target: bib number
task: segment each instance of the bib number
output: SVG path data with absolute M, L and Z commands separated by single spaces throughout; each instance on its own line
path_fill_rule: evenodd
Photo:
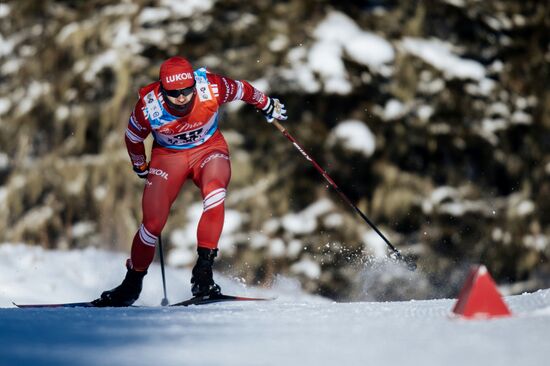
M 180 143 L 184 143 L 186 144 L 195 142 L 201 138 L 202 134 L 203 128 L 199 128 L 199 129 L 187 132 L 182 133 L 173 137 L 177 143 L 182 144 Z

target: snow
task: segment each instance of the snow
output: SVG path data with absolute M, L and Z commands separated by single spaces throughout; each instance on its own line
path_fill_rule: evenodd
M 282 34 L 278 34 L 274 36 L 274 37 L 268 44 L 268 48 L 273 52 L 281 52 L 287 49 L 290 42 L 289 38 L 286 35 Z
M 116 64 L 119 60 L 119 56 L 116 50 L 110 49 L 94 57 L 90 65 L 85 67 L 84 78 L 87 82 L 93 82 L 99 72 L 105 68 L 110 67 Z
M 328 141 L 329 145 L 334 144 L 338 141 L 342 143 L 345 148 L 351 151 L 359 152 L 368 157 L 372 156 L 374 154 L 376 147 L 376 139 L 374 135 L 365 123 L 359 120 L 346 120 L 341 122 L 334 128 Z
M 286 253 L 285 245 L 283 240 L 279 238 L 276 238 L 269 241 L 269 254 L 273 257 L 284 257 L 285 251 Z
M 267 247 L 270 243 L 269 237 L 261 233 L 257 232 L 252 232 L 249 237 L 249 246 L 250 248 L 259 249 Z
M 231 25 L 232 29 L 240 31 L 244 31 L 249 30 L 252 26 L 258 22 L 258 16 L 255 15 L 250 13 L 242 13 L 236 19 L 231 22 Z
M 52 208 L 48 206 L 44 206 L 40 207 L 36 207 L 28 211 L 21 220 L 20 225 L 27 227 L 41 227 L 47 223 L 48 223 L 51 218 L 54 214 L 54 212 Z
M 361 64 L 369 66 L 375 70 L 379 69 L 385 64 L 393 61 L 395 57 L 395 53 L 390 43 L 383 38 L 373 33 L 367 32 L 362 32 L 344 43 L 344 49 L 350 58 Z
M 487 26 L 488 25 L 495 30 L 500 31 L 508 30 L 512 29 L 513 25 L 513 21 L 501 12 L 500 12 L 490 16 L 487 15 L 481 18 L 486 22 Z M 518 25 L 523 25 L 521 19 L 518 19 Z
M 56 42 L 60 44 L 62 44 L 66 41 L 74 34 L 78 31 L 80 27 L 78 23 L 76 22 L 71 22 L 64 26 L 59 32 L 56 38 Z
M 490 105 L 485 112 L 486 118 L 481 120 L 481 129 L 479 132 L 481 136 L 485 138 L 495 146 L 499 140 L 497 134 L 500 131 L 506 130 L 514 124 L 519 124 L 530 125 L 533 121 L 532 116 L 521 110 L 526 107 L 527 100 L 524 98 L 519 98 L 516 102 L 516 106 L 520 110 L 511 111 L 512 106 L 499 101 Z M 467 91 L 473 94 L 479 93 L 477 89 L 474 91 L 475 88 L 470 85 L 467 89 Z
M 344 219 L 342 215 L 337 213 L 333 213 L 328 215 L 324 218 L 323 223 L 326 227 L 331 228 L 337 228 L 344 224 Z
M 462 216 L 470 212 L 480 213 L 488 216 L 494 213 L 484 200 L 468 200 L 462 198 L 460 192 L 456 188 L 448 186 L 442 186 L 433 190 L 430 196 L 422 202 L 422 209 L 426 214 L 436 212 L 453 216 Z
M 96 298 L 103 291 L 119 284 L 124 276 L 127 253 L 109 252 L 91 247 L 81 250 L 64 251 L 60 250 L 46 250 L 40 247 L 21 244 L 5 244 L 0 244 L 0 307 L 12 307 L 12 301 L 22 303 L 44 302 L 48 303 L 78 301 Z M 167 265 L 166 272 L 168 297 L 174 296 L 174 302 L 190 296 L 190 269 L 178 269 Z M 158 305 L 163 296 L 161 282 L 159 265 L 154 262 L 144 282 L 144 289 L 136 305 Z M 224 291 L 238 293 L 244 296 L 272 296 L 271 291 L 257 288 L 247 288 L 220 274 L 216 274 L 216 278 Z M 311 301 L 327 301 L 320 298 L 302 293 L 285 294 L 291 280 L 280 280 L 287 284 L 276 283 L 272 291 L 279 292 L 278 297 L 288 299 L 294 296 Z
M 384 120 L 388 121 L 393 120 L 400 118 L 406 114 L 407 110 L 406 106 L 400 101 L 396 99 L 391 99 L 387 101 L 381 116 Z
M 98 186 L 93 189 L 93 197 L 98 201 L 102 201 L 107 197 L 108 191 L 107 187 L 103 185 L 99 186 Z
M 147 24 L 155 24 L 160 23 L 170 18 L 170 12 L 168 9 L 164 8 L 144 7 L 140 13 L 137 19 L 138 23 L 142 25 Z
M 316 217 L 326 214 L 326 213 L 331 211 L 334 207 L 334 205 L 332 201 L 326 198 L 323 198 L 318 200 L 304 209 L 302 212 L 304 215 Z
M 493 80 L 486 78 L 485 78 L 474 84 L 470 83 L 467 84 L 465 88 L 467 92 L 475 96 L 489 96 L 492 91 L 494 90 L 497 83 Z
M 431 77 L 429 80 L 421 79 L 418 85 L 418 90 L 426 94 L 433 95 L 438 93 L 442 91 L 445 87 L 445 83 L 443 79 L 439 78 L 434 78 L 432 81 Z M 427 71 L 425 69 L 425 71 L 423 73 Z M 478 90 L 477 88 L 476 91 Z
M 445 186 L 440 186 L 433 190 L 431 194 L 430 200 L 435 204 L 437 204 L 443 202 L 444 200 L 451 199 L 458 197 L 458 192 L 455 187 Z
M 277 278 L 271 290 L 248 288 L 238 281 L 215 274 L 226 292 L 252 296 L 276 296 L 277 300 L 260 303 L 226 303 L 184 308 L 169 308 L 158 306 L 163 295 L 158 265 L 153 265 L 145 279 L 143 292 L 138 304 L 152 306 L 147 308 L 59 309 L 15 309 L 11 303 L 77 301 L 96 297 L 101 291 L 118 284 L 124 274 L 124 254 L 107 252 L 91 248 L 66 252 L 53 251 L 22 245 L 2 244 L 0 251 L 0 365 L 137 365 L 314 365 L 416 365 L 431 366 L 542 365 L 550 356 L 550 350 L 547 346 L 547 333 L 550 326 L 550 290 L 504 298 L 515 315 L 508 318 L 468 321 L 448 316 L 456 300 L 448 299 L 376 303 L 372 302 L 337 303 L 303 293 L 296 282 L 285 278 Z M 173 302 L 189 296 L 189 271 L 167 267 L 168 298 Z
M 539 234 L 537 235 L 526 235 L 523 239 L 523 244 L 527 247 L 533 248 L 541 252 L 544 252 L 548 246 L 549 242 L 548 238 L 544 235 L 543 234 Z
M 282 217 L 281 222 L 283 227 L 285 231 L 295 234 L 300 235 L 311 233 L 317 228 L 317 222 L 315 217 L 293 213 L 289 213 Z
M 0 71 L 5 76 L 16 73 L 23 67 L 24 61 L 22 58 L 13 58 L 6 60 L 6 62 L 1 66 Z M 1 112 L 0 112 L 1 115 L 3 113 Z
M 85 171 L 81 171 L 81 173 L 74 175 L 70 181 L 69 179 L 66 183 L 66 192 L 73 195 L 77 196 L 81 194 L 83 194 L 87 181 L 87 175 Z
M 186 17 L 197 16 L 210 10 L 215 2 L 215 0 L 187 0 L 183 1 L 179 0 L 161 0 L 160 3 L 161 5 L 166 7 L 174 14 L 181 17 Z
M 376 70 L 385 64 L 393 61 L 395 57 L 395 53 L 391 44 L 383 38 L 371 32 L 364 31 L 349 17 L 341 12 L 331 11 L 323 21 L 318 24 L 313 34 L 322 43 L 329 43 L 339 47 L 343 47 L 348 55 L 355 61 L 361 64 L 367 65 Z
M 8 16 L 10 14 L 11 10 L 11 9 L 10 5 L 2 3 L 1 5 L 0 3 L 0 18 L 4 18 Z
M 287 57 L 288 61 L 293 69 L 283 70 L 282 75 L 287 78 L 295 81 L 301 90 L 310 93 L 314 93 L 320 90 L 321 86 L 315 77 L 311 68 L 307 63 L 307 50 L 301 46 L 293 48 L 288 52 Z
M 363 233 L 362 238 L 364 245 L 365 249 L 369 251 L 375 258 L 380 259 L 387 257 L 387 245 L 384 240 L 380 236 L 380 235 L 373 230 L 368 230 Z
M 406 51 L 420 58 L 437 69 L 441 70 L 448 78 L 455 78 L 481 80 L 485 78 L 485 68 L 479 63 L 475 61 L 459 57 L 453 53 L 449 44 L 437 39 L 427 40 L 407 37 L 402 40 L 401 44 Z
M 0 57 L 2 57 L 9 56 L 13 51 L 19 40 L 17 36 L 13 36 L 10 38 L 4 38 L 2 34 L 0 32 Z
M 304 275 L 311 279 L 318 279 L 321 274 L 321 269 L 319 264 L 315 261 L 308 257 L 306 257 L 291 266 L 291 271 L 299 275 Z
M 12 103 L 9 99 L 5 98 L 0 98 L 0 116 L 5 115 L 10 109 L 12 105 Z
M 189 266 L 195 261 L 197 226 L 203 211 L 203 203 L 200 201 L 190 205 L 187 211 L 187 221 L 182 229 L 173 230 L 171 235 L 170 240 L 173 247 L 167 257 L 167 263 L 174 266 Z M 233 253 L 236 236 L 238 231 L 243 223 L 243 221 L 247 219 L 247 215 L 243 214 L 238 211 L 230 209 L 226 209 L 225 214 L 224 229 L 224 234 L 219 241 L 220 255 L 228 255 Z
M 68 119 L 70 115 L 70 109 L 65 105 L 60 105 L 56 108 L 55 113 L 55 119 L 58 121 L 63 121 Z
M 297 258 L 299 255 L 304 249 L 304 245 L 301 240 L 295 239 L 294 239 L 289 241 L 287 251 L 287 257 L 292 259 L 293 258 Z
M 495 241 L 501 241 L 505 244 L 510 244 L 512 239 L 512 235 L 508 232 L 504 232 L 501 228 L 494 228 L 492 232 L 492 239 Z
M 515 124 L 521 124 L 528 125 L 532 124 L 533 120 L 531 115 L 522 111 L 517 111 L 513 113 L 511 118 L 511 122 Z
M 298 213 L 289 213 L 282 217 L 281 223 L 285 231 L 298 235 L 312 233 L 317 227 L 317 218 L 327 213 L 334 208 L 334 204 L 329 199 L 321 199 L 307 207 L 302 211 Z
M 91 221 L 82 221 L 74 224 L 72 228 L 72 236 L 77 238 L 79 237 L 83 237 L 92 234 L 96 232 L 96 226 L 95 222 Z
M 431 106 L 427 105 L 423 105 L 419 107 L 418 106 L 417 113 L 418 117 L 422 120 L 424 121 L 428 121 L 433 114 L 434 112 L 434 108 Z
M 32 80 L 26 89 L 25 93 L 25 97 L 21 100 L 17 107 L 17 115 L 23 115 L 31 110 L 35 105 L 40 98 L 45 95 L 50 93 L 51 89 L 51 85 L 47 82 L 41 82 L 34 80 Z
M 139 44 L 137 37 L 133 34 L 132 29 L 132 23 L 128 20 L 121 20 L 111 26 L 109 30 L 110 30 L 112 41 L 112 46 L 116 49 L 123 51 L 122 54 L 126 52 L 130 52 L 136 54 L 142 51 L 143 46 Z M 118 57 L 122 59 L 123 55 L 120 55 Z
M 458 7 L 464 7 L 465 5 L 465 1 L 463 0 L 442 0 L 445 2 L 451 5 Z
M 505 104 L 501 102 L 498 102 L 491 104 L 488 109 L 487 112 L 489 115 L 494 114 L 504 117 L 506 117 L 510 115 L 510 111 L 509 107 Z
M 516 209 L 517 209 L 517 214 L 520 216 L 526 216 L 534 212 L 535 208 L 535 205 L 533 201 L 529 200 L 524 200 L 519 203 L 519 204 Z
M 391 69 L 387 66 L 395 59 L 395 52 L 391 43 L 374 33 L 363 30 L 349 17 L 342 12 L 332 11 L 315 27 L 312 33 L 315 41 L 309 49 L 300 45 L 291 49 L 286 56 L 291 68 L 282 71 L 283 77 L 295 81 L 300 89 L 309 93 L 318 92 L 321 86 L 314 75 L 318 75 L 322 83 L 322 87 L 326 93 L 345 95 L 352 91 L 352 86 L 344 62 L 344 57 L 369 67 L 371 71 L 386 76 L 391 75 Z M 271 47 L 275 49 L 288 40 L 281 38 Z
M 126 15 L 132 15 L 136 13 L 139 8 L 138 4 L 124 3 L 122 4 L 112 5 L 106 6 L 101 9 L 101 17 L 110 16 L 118 16 L 118 17 Z
M 351 93 L 352 87 L 349 81 L 345 67 L 341 57 L 342 53 L 342 49 L 341 46 L 333 42 L 317 42 L 312 47 L 308 56 L 308 61 L 309 65 L 313 71 L 319 74 L 324 81 L 325 85 L 325 91 L 328 93 L 333 93 L 345 95 Z
M 187 211 L 187 224 L 181 229 L 173 230 L 170 237 L 170 240 L 174 247 L 169 253 L 167 262 L 174 266 L 184 266 L 193 264 L 196 248 L 196 227 L 201 215 L 203 211 L 203 207 L 202 203 L 195 203 L 191 205 Z

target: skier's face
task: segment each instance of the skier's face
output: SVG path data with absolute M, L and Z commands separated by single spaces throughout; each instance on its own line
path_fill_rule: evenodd
M 177 97 L 175 97 L 167 96 L 170 102 L 176 105 L 181 106 L 188 104 L 192 99 L 194 95 L 194 93 L 190 93 L 192 94 L 186 95 L 181 94 Z
M 178 106 L 182 106 L 188 104 L 192 99 L 195 93 L 195 84 L 187 88 L 174 90 L 167 90 L 163 89 L 164 94 L 166 95 L 171 103 Z

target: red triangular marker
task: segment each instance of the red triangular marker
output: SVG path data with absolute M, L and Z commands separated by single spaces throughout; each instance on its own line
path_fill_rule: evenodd
M 502 298 L 498 290 L 494 281 L 484 265 L 480 265 L 472 268 L 466 281 L 460 293 L 452 312 L 466 318 L 488 318 L 500 316 L 508 316 L 512 315 Z

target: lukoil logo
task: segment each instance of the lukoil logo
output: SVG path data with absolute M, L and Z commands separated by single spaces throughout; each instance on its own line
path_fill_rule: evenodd
M 172 75 L 165 77 L 165 82 L 168 83 L 184 80 L 192 79 L 193 77 L 194 76 L 190 73 L 182 73 L 178 74 Z
M 152 168 L 149 169 L 149 174 L 160 176 L 166 180 L 168 180 L 168 173 L 160 169 Z

